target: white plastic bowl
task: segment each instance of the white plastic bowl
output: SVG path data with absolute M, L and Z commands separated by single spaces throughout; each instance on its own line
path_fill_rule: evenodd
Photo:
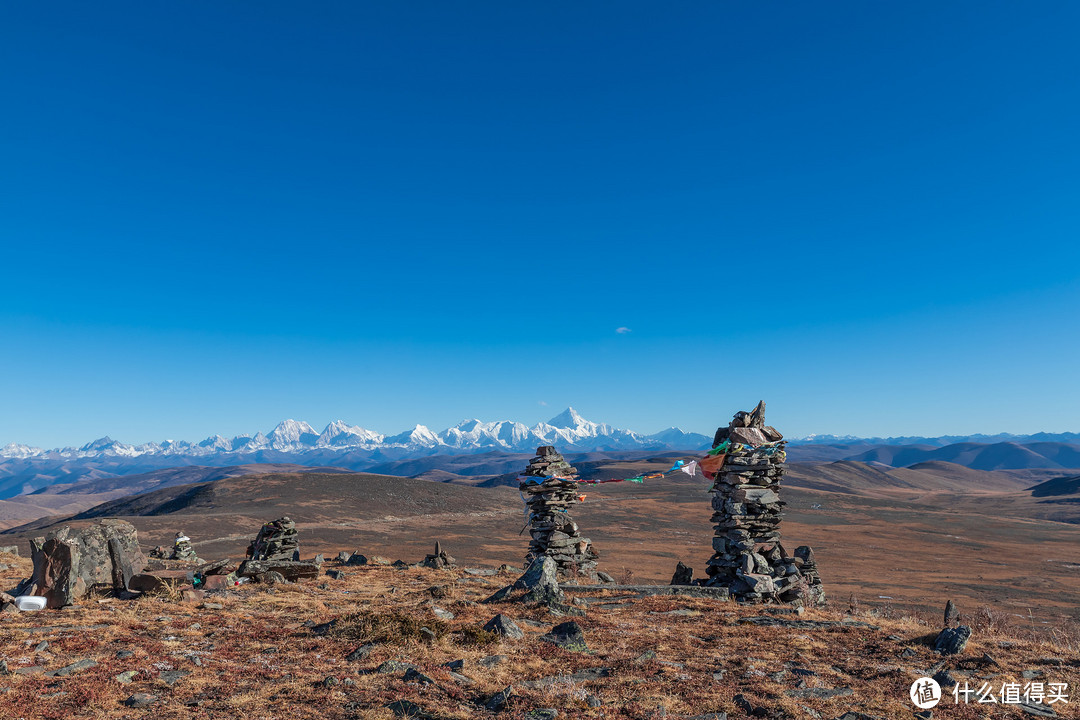
M 18 596 L 15 600 L 15 605 L 19 611 L 35 611 L 45 609 L 47 602 L 47 598 L 40 596 Z

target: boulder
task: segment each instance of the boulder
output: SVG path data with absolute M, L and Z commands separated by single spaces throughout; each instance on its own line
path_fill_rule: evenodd
M 670 584 L 674 586 L 693 585 L 693 569 L 680 561 L 678 563 Z
M 20 584 L 15 594 L 44 596 L 47 600 L 47 607 L 56 608 L 71 605 L 92 591 L 126 591 L 132 577 L 142 571 L 147 560 L 140 550 L 136 530 L 129 522 L 107 518 L 77 531 L 65 526 L 42 538 L 35 538 L 31 543 L 34 567 L 32 576 Z
M 551 643 L 561 648 L 572 651 L 587 652 L 588 648 L 581 628 L 575 621 L 569 621 L 556 626 L 548 633 L 541 636 L 540 640 Z
M 936 638 L 934 645 L 934 650 L 944 655 L 952 655 L 961 653 L 965 648 L 972 633 L 971 627 L 961 625 L 956 627 L 943 629 Z
M 516 623 L 510 618 L 502 614 L 497 614 L 482 627 L 485 631 L 496 633 L 501 636 L 510 639 L 520 639 L 524 637 L 524 633 Z
M 244 561 L 237 571 L 237 575 L 244 577 L 252 577 L 272 573 L 278 573 L 287 581 L 294 582 L 298 579 L 319 577 L 320 566 L 313 562 L 285 560 L 271 560 L 267 561 L 253 560 Z

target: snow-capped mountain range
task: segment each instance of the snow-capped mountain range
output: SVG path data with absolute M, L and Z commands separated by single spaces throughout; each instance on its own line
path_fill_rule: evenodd
M 586 420 L 571 407 L 555 417 L 532 427 L 513 421 L 484 422 L 472 418 L 437 433 L 422 424 L 396 435 L 386 435 L 338 420 L 329 423 L 321 433 L 306 422 L 289 419 L 283 421 L 267 434 L 242 435 L 229 439 L 216 435 L 197 442 L 169 440 L 132 445 L 104 437 L 77 448 L 69 447 L 49 450 L 13 443 L 0 449 L 0 459 L 48 459 L 137 458 L 148 456 L 173 456 L 179 458 L 203 458 L 226 454 L 262 454 L 270 450 L 284 455 L 326 451 L 379 453 L 390 450 L 394 456 L 468 453 L 490 451 L 530 452 L 540 445 L 551 445 L 570 451 L 651 449 L 696 450 L 709 445 L 710 437 L 671 428 L 652 435 L 645 435 Z

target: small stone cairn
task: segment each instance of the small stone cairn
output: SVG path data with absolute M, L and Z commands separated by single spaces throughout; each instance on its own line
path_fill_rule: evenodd
M 175 536 L 173 548 L 167 549 L 161 546 L 157 546 L 149 553 L 149 557 L 156 559 L 169 560 L 175 560 L 187 562 L 202 563 L 203 561 L 198 557 L 191 544 L 191 540 L 182 532 L 177 532 Z
M 787 602 L 805 605 L 824 604 L 825 598 L 811 548 L 802 545 L 790 556 L 781 544 L 780 523 L 784 504 L 779 495 L 786 457 L 783 436 L 773 428 L 764 424 L 765 403 L 761 401 L 752 412 L 737 412 L 728 427 L 720 427 L 714 436 L 713 449 L 723 447 L 722 452 L 702 462 L 702 469 L 713 482 L 713 493 L 714 553 L 707 564 L 708 579 L 701 583 L 706 586 L 726 586 L 734 599 L 750 602 Z
M 256 538 L 248 547 L 247 556 L 253 560 L 278 561 L 286 561 L 299 560 L 298 538 L 295 523 L 288 517 L 283 517 L 277 520 L 265 523 L 260 530 Z
M 532 538 L 526 560 L 526 568 L 537 558 L 547 556 L 555 562 L 560 580 L 586 580 L 595 583 L 598 579 L 596 571 L 598 554 L 592 547 L 590 539 L 581 536 L 579 528 L 568 512 L 569 507 L 581 501 L 579 487 L 575 480 L 576 470 L 551 446 L 540 446 L 523 474 L 519 487 L 526 499 Z

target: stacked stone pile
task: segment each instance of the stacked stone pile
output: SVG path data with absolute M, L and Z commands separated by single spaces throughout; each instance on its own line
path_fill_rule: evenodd
M 201 563 L 202 561 L 197 556 L 191 544 L 191 540 L 182 532 L 177 532 L 175 538 L 171 559 Z
M 569 514 L 569 508 L 580 501 L 579 486 L 575 480 L 576 470 L 551 446 L 541 446 L 523 474 L 519 487 L 526 500 L 532 539 L 526 559 L 527 567 L 537 558 L 547 556 L 555 562 L 560 580 L 580 579 L 597 582 L 596 570 L 598 555 L 593 549 L 589 539 L 581 536 L 579 527 Z
M 793 556 L 781 544 L 780 525 L 784 503 L 779 496 L 786 457 L 782 435 L 773 428 L 764 424 L 765 403 L 761 402 L 753 412 L 738 412 L 728 427 L 717 429 L 713 447 L 722 451 L 702 463 L 702 469 L 714 480 L 713 491 L 714 554 L 708 562 L 706 586 L 726 586 L 734 598 L 746 601 L 776 601 L 806 604 L 823 604 L 825 599 L 811 548 L 804 546 L 797 548 Z
M 298 538 L 295 523 L 287 516 L 263 525 L 254 541 L 250 544 L 247 553 L 248 559 L 242 563 L 235 573 L 239 576 L 252 578 L 260 582 L 270 582 L 280 579 L 292 582 L 302 578 L 311 578 L 319 576 L 320 563 L 299 560 Z
M 297 534 L 295 523 L 287 516 L 263 525 L 254 541 L 249 545 L 247 556 L 254 560 L 269 560 L 273 561 L 284 560 L 299 560 L 299 554 Z

